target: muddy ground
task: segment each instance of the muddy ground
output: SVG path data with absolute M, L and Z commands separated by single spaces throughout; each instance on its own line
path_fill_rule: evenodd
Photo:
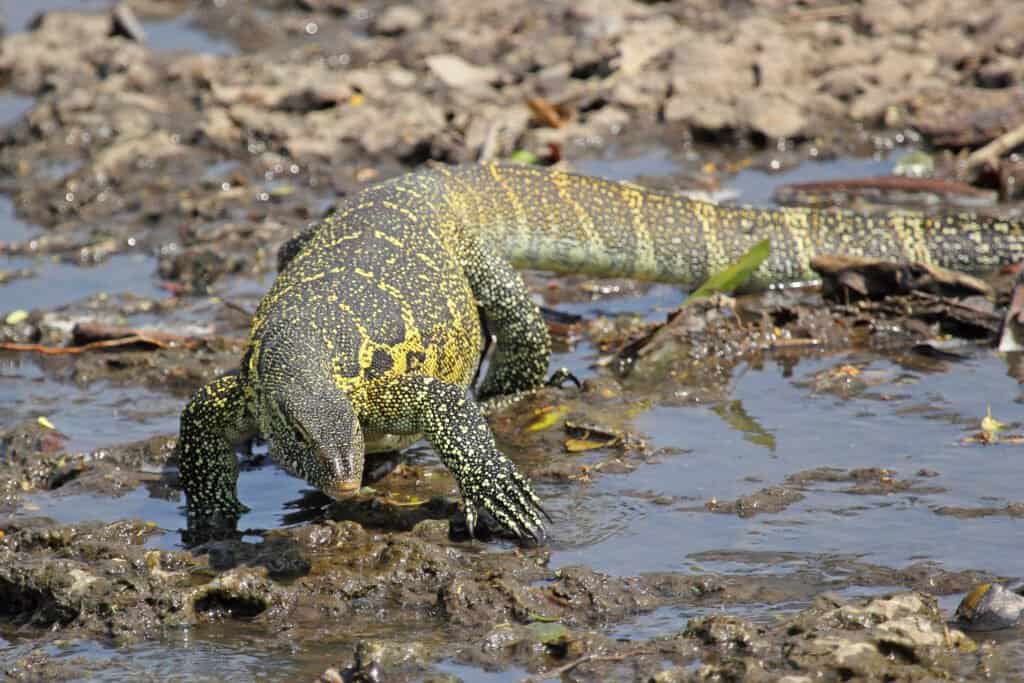
M 531 286 L 550 307 L 558 357 L 584 379 L 583 388 L 550 389 L 492 416 L 501 445 L 539 485 L 555 516 L 552 546 L 521 549 L 505 539 L 466 540 L 453 481 L 425 446 L 374 464 L 367 488 L 350 503 L 333 504 L 279 472 L 258 444 L 243 456 L 243 497 L 254 510 L 241 537 L 190 544 L 173 457 L 177 413 L 193 390 L 237 364 L 251 312 L 273 277 L 276 251 L 295 232 L 365 185 L 426 163 L 515 158 L 638 180 L 656 186 L 757 202 L 775 172 L 817 181 L 825 160 L 890 170 L 908 149 L 923 150 L 924 174 L 973 186 L 924 185 L 896 199 L 927 206 L 968 197 L 974 209 L 1017 218 L 1021 161 L 1012 153 L 976 164 L 968 153 L 1024 124 L 1024 5 L 1008 1 L 842 2 L 551 2 L 353 3 L 324 0 L 196 1 L 46 2 L 38 17 L 15 2 L 0 49 L 0 188 L 4 193 L 0 340 L 23 350 L 4 352 L 0 408 L 0 671 L 13 680 L 107 679 L 540 680 L 989 680 L 1020 676 L 1024 659 L 1017 635 L 965 635 L 951 619 L 957 599 L 980 581 L 1015 577 L 1021 502 L 1010 461 L 1020 455 L 1020 358 L 990 352 L 1008 297 L 1007 275 L 995 279 L 995 295 L 913 293 L 876 302 L 824 297 L 814 288 L 719 299 L 670 313 L 683 296 L 673 288 L 527 274 Z M 835 459 L 787 457 L 788 433 L 840 444 L 843 424 L 867 417 L 869 431 L 891 430 L 890 450 Z M 749 412 L 745 376 L 778 370 L 763 392 L 817 403 L 773 427 Z M 750 544 L 743 539 L 792 525 L 796 539 L 819 517 L 861 524 L 851 538 Z M 927 510 L 926 527 L 885 526 L 911 508 Z M 690 461 L 694 466 L 668 485 L 657 474 Z M 706 486 L 701 473 L 719 467 L 735 474 Z M 745 447 L 779 460 L 774 466 L 741 457 Z M 960 464 L 917 453 L 921 450 L 956 451 Z M 838 198 L 869 211 L 878 195 Z M 985 402 L 1005 428 L 985 429 Z M 699 440 L 708 416 L 720 429 Z M 655 561 L 676 546 L 683 556 Z

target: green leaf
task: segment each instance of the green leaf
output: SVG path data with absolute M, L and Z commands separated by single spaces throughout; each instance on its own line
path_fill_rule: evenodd
M 545 615 L 530 611 L 526 614 L 531 621 L 545 623 L 551 623 L 558 622 L 560 618 Z
M 508 156 L 508 161 L 515 163 L 530 165 L 538 164 L 540 160 L 538 156 L 527 150 L 521 149 L 517 149 Z
M 734 263 L 726 268 L 713 274 L 695 291 L 689 295 L 684 305 L 688 304 L 698 298 L 705 298 L 717 293 L 732 293 L 743 285 L 753 273 L 770 255 L 770 239 L 764 239 L 752 247 Z
M 536 641 L 546 645 L 554 644 L 564 642 L 568 639 L 570 633 L 568 628 L 562 624 L 558 623 L 550 623 L 536 622 L 528 625 L 527 629 L 530 634 Z
M 6 317 L 4 322 L 8 325 L 16 325 L 25 320 L 30 316 L 27 310 L 19 309 L 9 313 Z
M 569 407 L 564 405 L 546 406 L 534 412 L 536 417 L 526 428 L 526 431 L 531 432 L 543 431 L 552 427 L 563 417 L 569 412 Z

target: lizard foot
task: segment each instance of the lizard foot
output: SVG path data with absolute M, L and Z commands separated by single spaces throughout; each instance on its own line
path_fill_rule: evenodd
M 481 512 L 485 511 L 501 526 L 512 532 L 518 539 L 541 545 L 546 539 L 543 517 L 551 520 L 528 481 L 515 467 L 511 461 L 505 460 L 496 464 L 499 471 L 463 489 L 466 521 L 469 532 L 472 537 L 480 521 Z

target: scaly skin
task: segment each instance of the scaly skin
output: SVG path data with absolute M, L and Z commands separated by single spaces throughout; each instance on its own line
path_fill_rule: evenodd
M 477 398 L 491 398 L 531 390 L 543 384 L 550 353 L 549 339 L 539 311 L 513 266 L 693 284 L 729 264 L 759 240 L 771 239 L 772 255 L 753 275 L 754 285 L 814 278 L 810 257 L 825 253 L 915 260 L 959 269 L 978 270 L 1024 259 L 1022 225 L 961 214 L 932 218 L 909 212 L 873 216 L 798 208 L 771 210 L 724 207 L 618 183 L 531 167 L 488 165 L 425 169 L 374 187 L 346 201 L 333 215 L 294 238 L 279 252 L 279 276 L 259 306 L 240 371 L 200 389 L 182 414 L 179 459 L 191 522 L 236 518 L 244 509 L 236 497 L 237 468 L 232 442 L 257 431 L 269 440 L 272 455 L 291 471 L 332 496 L 342 497 L 360 486 L 364 453 L 404 446 L 425 435 L 458 482 L 472 531 L 478 509 L 485 509 L 518 536 L 543 540 L 540 500 L 512 462 L 499 451 L 470 389 L 481 351 L 480 307 L 498 341 L 495 355 Z

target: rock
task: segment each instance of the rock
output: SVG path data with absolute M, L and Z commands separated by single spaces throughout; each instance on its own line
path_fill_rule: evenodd
M 429 69 L 449 87 L 458 89 L 465 88 L 475 88 L 488 85 L 498 80 L 499 74 L 496 68 L 478 66 L 471 64 L 459 56 L 452 54 L 438 54 L 426 58 L 426 63 Z
M 410 5 L 397 5 L 387 8 L 377 19 L 373 25 L 373 30 L 378 34 L 390 36 L 395 36 L 418 29 L 425 23 L 425 14 L 419 9 Z
M 802 133 L 808 123 L 807 119 L 801 107 L 784 94 L 770 95 L 757 92 L 753 92 L 741 98 L 738 104 L 741 120 L 745 121 L 749 127 L 771 139 L 778 139 L 794 137 Z
M 220 107 L 208 107 L 204 113 L 202 121 L 198 124 L 198 132 L 218 148 L 225 151 L 233 151 L 241 147 L 243 136 L 242 132 L 238 125 L 233 121 L 226 108 Z
M 139 43 L 144 43 L 146 39 L 145 31 L 141 23 L 132 10 L 130 6 L 122 3 L 115 6 L 111 13 L 111 18 L 110 35 L 123 37 Z
M 888 109 L 895 97 L 888 91 L 881 88 L 872 87 L 856 98 L 849 107 L 849 116 L 855 120 L 875 124 L 881 123 L 884 119 Z
M 999 584 L 983 583 L 967 593 L 956 610 L 956 618 L 965 629 L 971 631 L 988 631 L 1012 628 L 1021 623 L 1021 618 L 1024 613 L 1024 596 Z
M 704 100 L 699 97 L 675 95 L 667 101 L 663 111 L 663 115 L 666 121 L 682 121 L 700 130 L 715 132 L 734 127 L 736 123 L 735 111 L 732 107 L 725 103 L 714 100 Z
M 344 679 L 340 671 L 336 668 L 330 667 L 323 672 L 318 679 L 318 683 L 344 683 Z
M 161 130 L 142 136 L 122 141 L 108 147 L 98 154 L 93 166 L 94 172 L 115 176 L 118 172 L 134 165 L 150 165 L 155 161 L 184 153 L 185 149 L 176 139 L 165 131 Z
M 619 44 L 620 55 L 613 63 L 623 76 L 634 77 L 639 76 L 648 63 L 678 43 L 681 37 L 677 23 L 666 16 L 634 24 L 629 33 L 623 36 Z
M 704 644 L 726 651 L 740 651 L 750 653 L 764 650 L 769 646 L 761 629 L 738 617 L 725 614 L 715 614 L 706 617 L 702 617 L 690 620 L 684 632 L 685 636 L 699 640 Z
M 1019 60 L 1002 55 L 999 55 L 979 68 L 975 76 L 975 80 L 978 86 L 984 88 L 1005 88 L 1010 87 L 1024 80 L 1024 67 Z
M 903 593 L 851 604 L 842 604 L 820 599 L 815 606 L 797 616 L 793 623 L 788 626 L 787 659 L 799 669 L 808 672 L 836 671 L 847 672 L 844 676 L 874 680 L 915 680 L 928 677 L 944 656 L 973 651 L 976 646 L 962 631 L 948 628 L 934 598 L 918 593 Z
M 894 0 L 866 0 L 860 12 L 860 21 L 876 35 L 883 35 L 901 31 L 909 31 L 918 27 L 920 22 L 917 16 L 899 2 Z

